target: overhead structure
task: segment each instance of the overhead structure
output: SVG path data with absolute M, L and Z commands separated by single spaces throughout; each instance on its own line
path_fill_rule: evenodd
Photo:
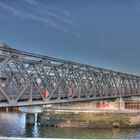
M 113 99 L 120 98 L 126 98 L 136 96 L 140 96 L 140 77 L 138 76 L 128 74 L 105 69 L 83 64 L 78 63 L 64 60 L 50 57 L 42 55 L 25 52 L 13 49 L 8 47 L 4 47 L 0 44 L 0 103 L 0 107 L 13 106 L 21 106 L 36 105 L 52 103 L 58 103 L 78 101 L 99 100 Z

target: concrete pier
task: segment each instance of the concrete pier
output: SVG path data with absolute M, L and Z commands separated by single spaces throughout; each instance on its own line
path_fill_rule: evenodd
M 19 107 L 19 109 L 21 112 L 28 113 L 36 113 L 43 112 L 43 110 L 42 106 L 29 106 L 27 107 Z
M 26 124 L 29 125 L 34 125 L 35 123 L 35 114 L 33 113 L 26 113 Z
M 26 113 L 26 124 L 29 125 L 35 125 L 35 123 L 38 123 L 39 118 L 38 117 L 38 113 L 42 112 L 43 110 L 42 111 L 42 106 L 30 106 L 28 107 L 21 107 L 18 109 L 22 112 Z

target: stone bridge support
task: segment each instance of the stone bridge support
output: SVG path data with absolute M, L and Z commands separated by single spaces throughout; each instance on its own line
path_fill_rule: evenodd
M 30 106 L 28 107 L 20 107 L 19 110 L 25 113 L 26 113 L 26 124 L 29 125 L 35 125 L 36 122 L 37 124 L 37 121 L 38 113 L 43 112 L 43 110 L 42 106 Z

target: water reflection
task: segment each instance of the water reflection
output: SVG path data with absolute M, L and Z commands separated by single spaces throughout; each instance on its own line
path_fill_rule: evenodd
M 115 138 L 119 139 L 119 138 L 123 139 L 125 138 L 132 139 L 136 138 L 138 139 L 140 138 L 140 134 L 139 133 L 140 129 L 139 128 L 131 129 L 121 129 L 117 128 L 113 129 L 102 129 L 84 128 L 51 128 L 44 126 L 38 126 L 36 122 L 34 126 L 26 125 L 25 124 L 26 120 L 25 119 L 26 117 L 24 113 L 0 113 L 0 136 L 5 136 L 24 137 L 35 137 L 54 138 L 100 138 L 98 139 L 105 138 L 103 139 L 111 138 L 115 139 Z M 35 114 L 35 120 L 37 120 L 37 114 Z
M 33 128 L 33 136 L 35 137 L 39 136 L 38 130 L 37 119 L 37 113 L 35 113 L 35 124 Z
M 10 136 L 14 134 L 15 134 L 15 135 L 19 133 L 20 135 L 24 135 L 25 133 L 25 113 L 18 113 L 20 114 L 16 113 L 0 113 L 0 133 L 1 137 L 3 135 Z

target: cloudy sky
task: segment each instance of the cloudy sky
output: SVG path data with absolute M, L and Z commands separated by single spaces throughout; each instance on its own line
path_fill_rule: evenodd
M 140 75 L 140 0 L 0 0 L 0 41 L 7 43 L 10 47 L 21 50 L 26 51 L 43 54 L 54 57 L 65 59 L 96 66 L 114 70 L 119 71 Z

